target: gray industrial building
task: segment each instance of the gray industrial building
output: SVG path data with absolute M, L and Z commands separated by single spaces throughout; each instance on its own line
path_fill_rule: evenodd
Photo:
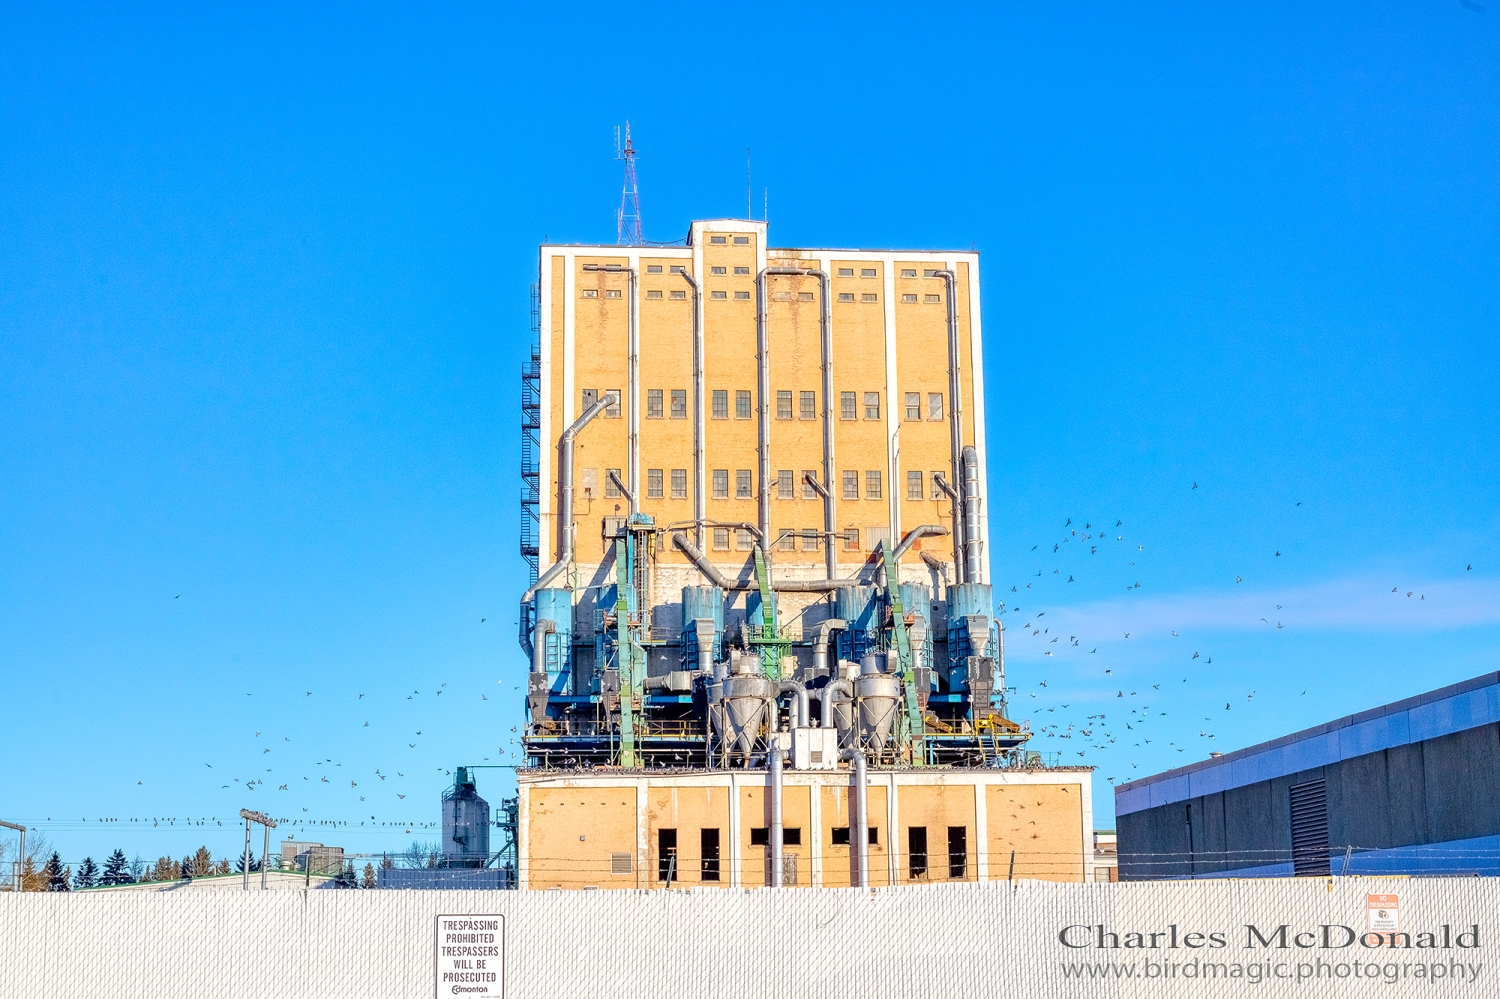
M 1500 873 L 1500 673 L 1491 673 L 1231 753 L 1121 785 L 1115 790 L 1120 880 L 1225 877 L 1326 876 L 1333 874 L 1424 874 L 1471 875 Z

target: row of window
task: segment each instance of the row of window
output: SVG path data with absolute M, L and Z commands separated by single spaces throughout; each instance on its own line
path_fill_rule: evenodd
M 710 243 L 714 245 L 726 245 L 727 241 L 727 237 L 722 235 L 710 235 Z M 734 236 L 733 241 L 735 245 L 749 245 L 750 241 L 750 236 Z
M 710 299 L 717 301 L 728 300 L 731 292 L 724 290 L 710 290 Z M 599 299 L 600 288 L 581 289 L 581 297 L 585 299 Z M 878 293 L 862 293 L 859 297 L 860 303 L 879 303 Z M 618 289 L 604 289 L 603 298 L 615 300 L 622 298 L 622 291 Z M 671 300 L 686 300 L 687 294 L 685 289 L 669 291 L 668 295 Z M 925 294 L 922 299 L 929 304 L 942 304 L 941 294 Z M 749 301 L 752 293 L 747 290 L 733 291 L 734 300 Z M 663 300 L 663 291 L 656 289 L 646 290 L 646 299 Z M 838 301 L 842 303 L 852 303 L 856 301 L 854 293 L 838 293 Z M 814 292 L 802 292 L 798 294 L 798 301 L 815 301 Z M 917 294 L 903 294 L 900 299 L 904 303 L 915 303 L 919 300 Z M 778 293 L 773 297 L 778 301 L 791 301 L 790 293 Z
M 810 420 L 817 419 L 817 393 L 813 391 L 795 392 L 797 405 L 795 419 Z M 860 419 L 860 393 L 844 390 L 840 395 L 840 419 L 850 421 Z M 907 421 L 922 421 L 924 417 L 922 393 L 908 391 L 904 396 L 904 414 Z M 647 419 L 664 419 L 665 389 L 647 389 Z M 747 420 L 753 417 L 753 391 L 735 390 L 734 418 Z M 776 393 L 776 419 L 793 420 L 794 391 L 779 389 Z M 729 390 L 715 389 L 711 395 L 711 414 L 714 419 L 729 419 Z M 944 393 L 926 393 L 925 420 L 940 421 L 944 418 Z M 863 392 L 863 415 L 866 420 L 880 420 L 882 392 Z M 671 419 L 687 419 L 687 389 L 670 389 Z M 581 399 L 584 412 L 601 398 L 601 389 L 583 389 Z M 607 418 L 620 418 L 620 389 L 603 390 L 614 395 L 615 403 L 604 411 Z
M 782 530 L 773 543 L 782 551 L 789 552 L 797 550 L 800 541 L 801 550 L 808 552 L 821 551 L 825 537 L 823 530 L 813 528 Z M 874 527 L 866 532 L 868 549 L 861 544 L 861 528 L 846 528 L 834 533 L 834 540 L 847 552 L 871 551 L 880 540 L 889 540 L 889 528 Z M 712 548 L 717 551 L 729 551 L 731 531 L 734 535 L 735 549 L 742 551 L 754 550 L 755 542 L 754 535 L 748 529 L 732 528 L 713 528 L 712 537 Z
M 883 472 L 875 470 L 844 470 L 841 474 L 841 500 L 883 500 Z M 798 499 L 798 483 L 802 500 L 816 500 L 819 494 L 810 481 L 817 481 L 817 472 L 805 469 L 798 478 L 791 469 L 777 471 L 775 478 L 775 495 L 778 500 Z M 926 472 L 911 470 L 906 473 L 906 500 L 941 499 L 944 495 L 936 483 L 939 472 L 931 473 L 931 489 L 928 493 Z M 754 477 L 752 469 L 734 470 L 734 499 L 754 499 Z M 647 498 L 666 499 L 664 490 L 667 480 L 667 469 L 647 469 Z M 713 469 L 711 477 L 713 499 L 730 499 L 730 469 Z M 688 499 L 688 474 L 686 469 L 670 469 L 671 499 Z M 605 497 L 616 498 L 622 495 L 613 481 L 621 475 L 621 469 L 605 469 Z M 586 469 L 584 477 L 585 494 L 593 494 L 594 470 Z
M 679 864 L 678 829 L 664 828 L 657 831 L 657 881 L 671 884 L 682 880 L 683 873 Z M 911 880 L 929 880 L 931 876 L 928 827 L 910 826 L 907 830 L 907 877 Z M 703 882 L 720 882 L 722 873 L 720 828 L 700 828 L 698 879 Z M 947 826 L 947 875 L 949 880 L 961 880 L 969 877 L 967 826 Z M 830 828 L 830 843 L 835 847 L 853 846 L 850 826 Z M 770 827 L 751 827 L 749 845 L 769 848 L 771 844 Z M 611 873 L 632 874 L 630 853 L 611 854 Z M 801 847 L 802 843 L 801 827 L 785 825 L 782 829 L 783 846 Z M 873 846 L 879 846 L 879 827 L 871 824 L 867 829 L 868 843 Z

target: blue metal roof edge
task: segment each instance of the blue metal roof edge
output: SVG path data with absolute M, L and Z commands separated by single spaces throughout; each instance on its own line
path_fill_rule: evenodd
M 1236 751 L 1119 785 L 1115 789 L 1116 815 L 1122 815 L 1310 769 L 1331 763 L 1500 721 L 1500 672 L 1492 672 Z

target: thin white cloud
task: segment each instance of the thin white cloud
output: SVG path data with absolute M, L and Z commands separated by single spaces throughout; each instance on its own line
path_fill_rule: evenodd
M 1279 591 L 1243 591 L 1182 594 L 1160 598 L 1115 599 L 1071 607 L 1049 608 L 1047 617 L 1054 630 L 1075 631 L 1123 640 L 1124 632 L 1143 639 L 1169 636 L 1172 630 L 1196 629 L 1221 631 L 1287 628 L 1333 630 L 1374 630 L 1407 631 L 1453 629 L 1500 624 L 1500 580 L 1476 577 L 1416 584 L 1404 583 L 1392 591 L 1392 582 L 1365 577 L 1341 579 Z

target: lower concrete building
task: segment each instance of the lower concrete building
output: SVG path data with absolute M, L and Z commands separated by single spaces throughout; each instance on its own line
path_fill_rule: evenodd
M 757 887 L 772 883 L 774 779 L 768 770 L 536 770 L 518 772 L 519 885 L 523 888 L 585 888 Z M 869 769 L 866 796 L 870 887 L 916 882 L 1033 879 L 1080 882 L 1093 879 L 1091 768 Z M 847 886 L 859 884 L 857 796 L 851 769 L 788 770 L 782 778 L 782 882 L 784 886 Z
M 1119 786 L 1115 790 L 1120 880 L 1349 874 L 1500 874 L 1500 673 L 1492 673 L 1267 742 Z

